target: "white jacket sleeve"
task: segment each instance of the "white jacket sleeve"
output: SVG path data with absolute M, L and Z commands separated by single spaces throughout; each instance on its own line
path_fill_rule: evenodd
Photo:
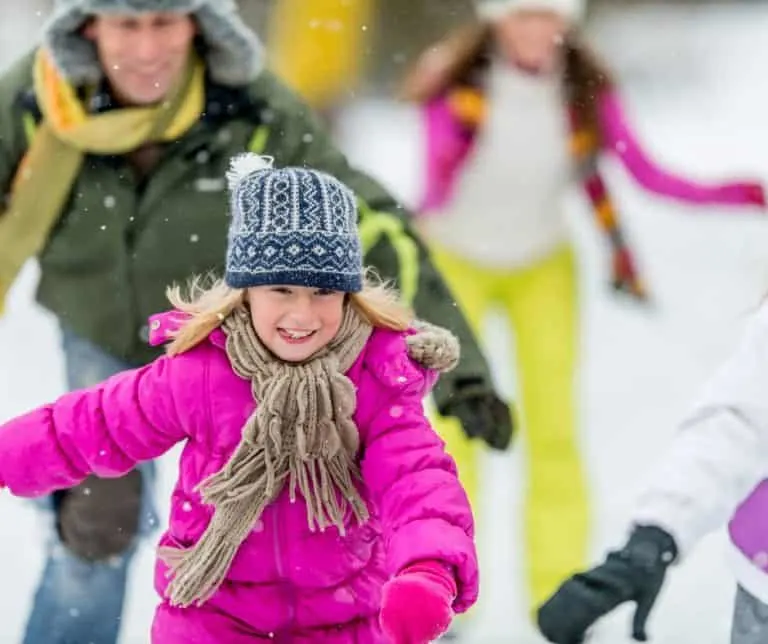
M 727 522 L 737 507 L 768 474 L 768 303 L 752 319 L 737 349 L 705 387 L 698 401 L 682 424 L 670 448 L 652 471 L 649 484 L 640 496 L 633 513 L 634 524 L 656 525 L 668 531 L 674 538 L 682 555 L 686 554 L 702 536 Z

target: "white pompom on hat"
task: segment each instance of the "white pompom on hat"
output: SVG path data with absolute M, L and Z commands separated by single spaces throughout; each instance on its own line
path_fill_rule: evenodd
M 234 192 L 240 182 L 249 175 L 260 170 L 269 170 L 274 168 L 274 158 L 270 156 L 264 156 L 253 153 L 242 153 L 233 157 L 230 161 L 230 166 L 226 174 L 227 183 L 230 191 Z

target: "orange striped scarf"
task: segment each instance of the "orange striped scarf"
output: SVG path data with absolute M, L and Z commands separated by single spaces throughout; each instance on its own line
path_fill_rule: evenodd
M 569 112 L 571 129 L 570 150 L 578 169 L 586 193 L 590 200 L 597 223 L 608 243 L 611 252 L 612 272 L 611 285 L 613 289 L 643 301 L 647 300 L 647 292 L 637 272 L 631 251 L 620 226 L 617 209 L 599 170 L 600 136 L 594 128 L 579 123 L 578 111 L 569 105 Z M 446 97 L 447 104 L 453 115 L 474 137 L 482 126 L 486 116 L 487 99 L 483 88 L 474 85 L 460 84 L 448 90 Z

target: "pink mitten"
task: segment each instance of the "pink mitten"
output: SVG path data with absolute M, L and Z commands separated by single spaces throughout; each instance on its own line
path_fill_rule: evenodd
M 738 206 L 757 206 L 762 208 L 766 208 L 766 199 L 765 190 L 762 184 L 757 182 L 741 182 L 723 185 L 716 189 L 715 194 L 715 199 L 720 203 Z
M 410 565 L 384 585 L 380 618 L 380 622 L 385 634 L 393 644 L 428 644 L 447 631 L 453 616 L 452 606 L 457 592 L 455 580 L 447 567 L 437 562 L 424 562 Z
M 764 208 L 766 207 L 766 199 L 765 190 L 763 186 L 759 184 L 749 184 L 744 186 L 745 197 L 748 203 Z

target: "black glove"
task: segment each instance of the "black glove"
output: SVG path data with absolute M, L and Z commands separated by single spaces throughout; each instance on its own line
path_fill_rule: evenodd
M 513 423 L 508 404 L 497 396 L 495 392 L 490 390 L 479 381 L 471 380 L 458 382 L 456 390 L 445 405 L 438 411 L 444 416 L 451 416 L 457 418 L 461 424 L 464 432 L 471 439 L 480 438 L 494 449 L 504 451 L 509 447 L 514 431 Z
M 600 618 L 624 602 L 632 601 L 637 604 L 632 627 L 632 638 L 638 641 L 647 641 L 646 622 L 664 581 L 667 568 L 677 557 L 678 550 L 673 538 L 666 531 L 654 526 L 639 526 L 632 533 L 629 540 L 622 550 L 610 553 L 603 564 L 587 572 L 574 575 L 561 586 L 554 595 L 538 609 L 538 625 L 541 632 L 549 641 L 558 644 L 578 644 L 584 641 L 586 631 Z

